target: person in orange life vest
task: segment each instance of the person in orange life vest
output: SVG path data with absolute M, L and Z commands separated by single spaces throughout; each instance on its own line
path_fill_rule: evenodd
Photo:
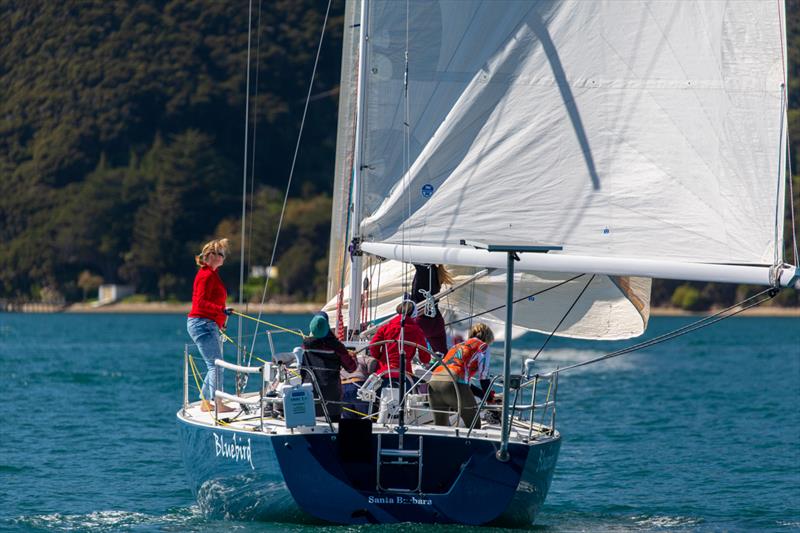
M 404 341 L 427 347 L 427 339 L 413 316 L 416 309 L 415 304 L 409 300 L 405 300 L 396 307 L 397 316 L 379 328 L 371 339 L 369 351 L 370 355 L 378 361 L 378 366 L 375 372 L 380 374 L 386 371 L 383 375 L 383 386 L 398 387 L 400 374 L 400 353 L 398 347 L 399 342 L 388 342 L 384 344 L 375 345 L 382 341 L 398 341 L 402 337 Z M 412 345 L 404 344 L 405 360 L 405 375 L 412 375 L 411 361 L 418 349 Z M 430 354 L 426 351 L 419 350 L 418 354 L 419 360 L 424 364 L 430 363 Z M 407 378 L 406 382 L 411 386 Z
M 215 359 L 222 359 L 222 340 L 220 331 L 225 329 L 227 317 L 233 312 L 232 308 L 226 307 L 227 292 L 217 271 L 222 265 L 228 252 L 228 239 L 211 240 L 203 246 L 200 254 L 194 258 L 199 269 L 194 279 L 192 297 L 192 306 L 187 318 L 187 331 L 199 350 L 208 368 L 201 391 L 201 411 L 212 411 L 215 407 L 218 412 L 229 412 L 234 410 L 214 397 L 217 389 Z M 222 369 L 220 369 L 220 380 L 222 376 Z M 211 400 L 215 400 L 213 406 Z
M 412 283 L 411 300 L 419 304 L 427 299 L 421 291 L 434 295 L 439 293 L 442 285 L 452 285 L 452 277 L 444 265 L 415 264 L 415 273 Z M 417 322 L 425 335 L 432 349 L 444 355 L 448 349 L 447 338 L 444 320 L 438 307 L 435 303 L 428 313 L 420 309 Z
M 475 429 L 481 427 L 474 395 L 469 384 L 470 379 L 480 372 L 482 365 L 482 361 L 486 356 L 489 346 L 494 340 L 493 332 L 486 324 L 478 323 L 471 328 L 468 339 L 464 342 L 453 346 L 444 357 L 442 365 L 435 368 L 429 382 L 429 401 L 431 408 L 434 412 L 434 424 L 439 425 L 449 426 L 449 417 L 448 410 L 453 409 L 459 409 L 459 415 L 466 428 L 470 426 L 475 419 Z M 460 408 L 458 404 L 459 398 L 461 403 Z

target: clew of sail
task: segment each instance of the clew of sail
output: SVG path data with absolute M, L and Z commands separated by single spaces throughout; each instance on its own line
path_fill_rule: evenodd
M 515 324 L 549 332 L 583 289 L 583 293 L 557 334 L 593 338 L 623 338 L 643 333 L 649 313 L 649 282 L 641 276 L 737 281 L 739 276 L 722 271 L 728 267 L 760 267 L 764 271 L 782 264 L 786 134 L 784 6 L 782 2 L 742 1 L 655 2 L 642 0 L 578 1 L 480 1 L 400 2 L 377 0 L 369 2 L 370 21 L 365 60 L 363 135 L 360 228 L 364 252 L 405 262 L 415 260 L 413 250 L 441 250 L 422 262 L 448 263 L 462 241 L 558 245 L 564 250 L 552 252 L 516 278 L 515 299 L 573 278 L 575 271 L 596 274 L 569 282 L 515 307 Z M 454 293 L 450 307 L 456 311 L 489 309 L 503 302 L 503 274 L 478 280 L 472 290 Z M 477 260 L 449 264 L 492 266 L 476 254 Z M 767 284 L 768 274 L 751 277 Z M 667 273 L 649 266 L 667 264 Z

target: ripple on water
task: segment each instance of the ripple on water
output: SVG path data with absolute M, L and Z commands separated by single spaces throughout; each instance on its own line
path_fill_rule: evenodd
M 621 506 L 612 513 L 608 512 L 595 513 L 570 511 L 551 513 L 545 511 L 532 529 L 539 531 L 549 531 L 560 533 L 583 532 L 612 533 L 654 531 L 660 532 L 667 531 L 694 531 L 703 530 L 704 521 L 701 517 L 674 515 L 643 515 L 629 514 L 631 509 L 626 506 Z
M 23 516 L 8 520 L 9 525 L 15 526 L 22 531 L 34 528 L 51 531 L 96 532 L 127 530 L 147 530 L 153 528 L 169 528 L 189 525 L 203 519 L 202 515 L 196 507 L 177 510 L 164 515 L 157 516 L 134 512 L 111 510 L 93 512 L 86 514 L 68 514 L 56 513 L 40 515 Z

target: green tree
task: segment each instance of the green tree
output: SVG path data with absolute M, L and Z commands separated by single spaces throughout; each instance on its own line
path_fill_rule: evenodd
M 135 213 L 131 247 L 125 255 L 125 263 L 122 269 L 123 276 L 145 292 L 163 294 L 167 288 L 186 286 L 181 295 L 185 296 L 191 289 L 190 282 L 193 271 L 191 259 L 199 242 L 205 239 L 214 228 L 214 221 L 219 212 L 225 212 L 235 200 L 235 196 L 225 191 L 233 175 L 230 165 L 215 151 L 212 138 L 194 130 L 175 136 L 170 144 L 157 146 L 143 158 L 142 169 L 146 182 L 153 184 L 145 203 Z M 169 283 L 160 278 L 171 275 Z
M 103 283 L 103 277 L 93 274 L 88 270 L 83 270 L 78 277 L 77 285 L 83 292 L 83 301 L 85 301 L 90 293 L 98 290 Z

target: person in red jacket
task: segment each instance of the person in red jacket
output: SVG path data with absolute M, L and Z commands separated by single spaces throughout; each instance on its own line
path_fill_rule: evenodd
M 390 386 L 397 387 L 400 374 L 400 353 L 397 342 L 389 342 L 382 344 L 375 344 L 387 340 L 396 341 L 402 338 L 406 341 L 427 347 L 427 339 L 413 317 L 415 305 L 411 300 L 405 300 L 396 307 L 397 316 L 379 328 L 371 339 L 369 351 L 370 355 L 378 361 L 376 373 L 380 374 L 385 371 L 384 378 L 384 386 Z M 413 345 L 403 344 L 406 356 L 405 365 L 405 375 L 412 374 L 411 362 L 417 350 Z M 418 357 L 422 363 L 427 364 L 430 360 L 430 354 L 426 351 L 419 350 Z
M 224 330 L 227 318 L 233 310 L 226 306 L 227 292 L 217 271 L 223 263 L 228 252 L 228 239 L 219 239 L 208 242 L 204 245 L 200 254 L 195 257 L 196 265 L 200 267 L 195 277 L 193 286 L 192 305 L 187 321 L 187 331 L 198 348 L 208 368 L 201 392 L 201 411 L 211 411 L 216 407 L 218 412 L 234 411 L 217 399 L 212 405 L 217 387 L 215 360 L 222 359 L 222 341 L 220 330 Z M 220 369 L 220 380 L 222 376 L 222 369 Z

